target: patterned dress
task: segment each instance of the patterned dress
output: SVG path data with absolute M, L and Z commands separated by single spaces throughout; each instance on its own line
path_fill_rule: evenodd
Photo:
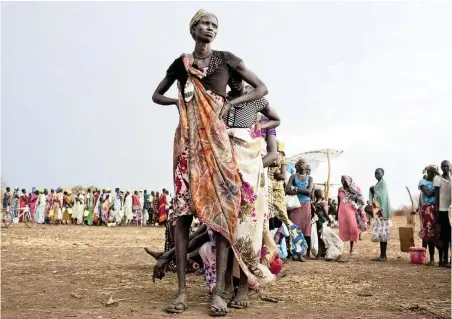
M 372 232 L 371 237 L 372 241 L 388 242 L 390 238 L 390 225 L 389 220 L 392 215 L 392 211 L 390 205 L 387 184 L 385 180 L 381 179 L 375 186 L 375 195 L 370 194 L 370 198 L 369 202 L 372 203 L 372 209 L 374 216 L 374 222 L 372 228 Z
M 179 109 L 180 121 L 175 133 L 174 144 L 174 156 L 175 212 L 176 216 L 194 215 L 210 229 L 221 234 L 230 242 L 237 261 L 248 278 L 251 285 L 260 286 L 260 273 L 248 265 L 255 264 L 255 255 L 250 253 L 246 241 L 234 236 L 238 224 L 242 198 L 242 182 L 238 167 L 237 159 L 233 153 L 232 146 L 224 122 L 218 116 L 224 103 L 227 84 L 230 77 L 230 71 L 240 64 L 241 60 L 229 52 L 213 51 L 209 66 L 205 69 L 200 69 L 193 64 L 193 55 L 185 54 L 174 61 L 167 72 L 167 76 L 177 80 L 179 89 Z
M 433 191 L 434 187 L 433 182 L 426 179 L 422 179 L 419 183 L 419 188 L 422 194 L 422 201 L 423 203 L 420 210 L 422 221 L 422 227 L 420 231 L 419 235 L 425 242 L 432 241 L 437 247 L 441 247 L 440 238 L 440 227 L 436 217 L 435 210 L 435 196 L 428 196 L 423 193 L 421 189 L 422 186 L 427 186 L 428 190 Z

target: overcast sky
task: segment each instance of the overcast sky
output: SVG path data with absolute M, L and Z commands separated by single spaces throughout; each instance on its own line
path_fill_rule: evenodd
M 428 164 L 452 158 L 452 9 L 450 1 L 424 2 L 323 2 L 275 3 L 167 2 L 1 2 L 1 33 L 1 104 L 1 174 L 10 186 L 53 188 L 78 184 L 130 188 L 172 188 L 172 143 L 178 116 L 176 108 L 154 105 L 151 97 L 168 66 L 183 52 L 192 52 L 194 44 L 187 27 L 191 18 L 200 7 L 214 12 L 219 20 L 219 32 L 213 48 L 230 51 L 243 59 L 247 66 L 261 77 L 269 88 L 269 99 L 283 120 L 277 134 L 285 142 L 288 155 L 319 148 L 342 148 L 345 154 L 332 163 L 333 182 L 338 183 L 342 174 L 350 175 L 365 192 L 374 182 L 374 169 L 381 166 L 385 169 L 393 207 L 409 201 L 405 185 L 415 191 L 423 168 Z M 327 176 L 324 164 L 313 176 L 319 182 Z M 175 96 L 175 87 L 168 94 Z

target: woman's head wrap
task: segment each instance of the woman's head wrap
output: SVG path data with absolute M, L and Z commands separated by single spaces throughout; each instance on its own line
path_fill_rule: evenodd
M 200 9 L 192 18 L 189 25 L 190 34 L 191 34 L 193 39 L 195 39 L 195 30 L 194 30 L 196 25 L 202 17 L 207 16 L 213 16 L 218 22 L 218 19 L 214 14 L 207 11 L 203 9 Z
M 425 179 L 428 175 L 427 174 L 428 171 L 432 169 L 438 172 L 439 170 L 439 169 L 438 165 L 433 164 L 429 164 L 431 165 L 426 166 L 423 171 L 422 174 L 423 172 L 423 176 Z

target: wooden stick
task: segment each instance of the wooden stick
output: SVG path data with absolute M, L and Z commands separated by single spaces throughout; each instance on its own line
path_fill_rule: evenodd
M 328 148 L 327 152 L 328 168 L 328 173 L 326 189 L 325 196 L 325 197 L 328 202 L 330 187 L 330 182 L 331 166 L 330 153 Z
M 414 212 L 415 210 L 414 201 L 411 193 L 409 188 L 408 187 L 407 185 L 406 188 L 408 192 L 410 199 L 412 207 L 412 211 Z

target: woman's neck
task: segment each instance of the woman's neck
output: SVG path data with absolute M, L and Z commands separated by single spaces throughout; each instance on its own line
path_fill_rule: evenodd
M 212 49 L 211 48 L 211 44 L 209 43 L 196 42 L 195 47 L 194 53 L 198 58 L 202 58 L 207 56 L 211 54 Z

